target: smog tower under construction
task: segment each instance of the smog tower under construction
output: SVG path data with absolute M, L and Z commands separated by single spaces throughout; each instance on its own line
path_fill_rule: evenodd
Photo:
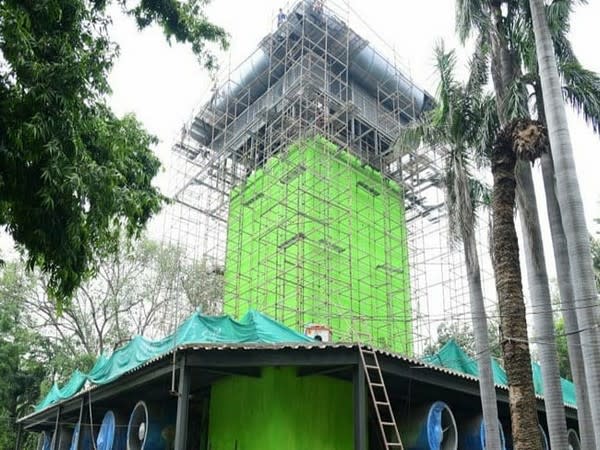
M 175 150 L 186 161 L 187 173 L 173 198 L 194 215 L 194 226 L 204 229 L 195 244 L 204 264 L 224 273 L 223 303 L 215 306 L 216 311 L 239 317 L 252 307 L 300 331 L 312 323 L 329 326 L 335 341 L 361 341 L 407 354 L 413 351 L 415 313 L 411 293 L 418 293 L 418 286 L 412 286 L 407 223 L 418 216 L 434 223 L 439 220 L 440 203 L 433 202 L 423 193 L 438 175 L 428 155 L 402 153 L 394 144 L 399 132 L 432 104 L 430 96 L 342 20 L 335 4 L 304 0 L 292 6 L 284 22 L 261 41 L 258 49 L 233 72 L 225 84 L 213 90 L 212 98 L 199 110 Z

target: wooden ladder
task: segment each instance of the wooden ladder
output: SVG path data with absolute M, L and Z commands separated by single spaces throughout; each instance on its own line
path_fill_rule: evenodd
M 379 425 L 382 438 L 385 446 L 385 450 L 403 450 L 403 446 L 401 441 L 396 422 L 383 378 L 377 355 L 374 351 L 359 345 L 359 351 L 363 368 L 376 414 L 377 421 Z

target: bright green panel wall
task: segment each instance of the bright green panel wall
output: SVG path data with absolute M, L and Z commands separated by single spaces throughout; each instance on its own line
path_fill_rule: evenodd
M 310 323 L 323 323 L 332 327 L 335 340 L 360 340 L 406 353 L 411 353 L 411 318 L 408 256 L 403 206 L 399 187 L 324 139 L 316 139 L 294 145 L 269 160 L 264 167 L 254 172 L 243 185 L 233 192 L 230 204 L 225 279 L 225 312 L 238 316 L 250 308 L 255 308 L 298 330 Z
M 265 368 L 261 378 L 234 376 L 215 382 L 211 388 L 209 427 L 210 450 L 305 450 L 309 449 L 330 450 L 348 450 L 353 448 L 353 415 L 351 383 L 322 376 L 297 377 L 294 368 Z

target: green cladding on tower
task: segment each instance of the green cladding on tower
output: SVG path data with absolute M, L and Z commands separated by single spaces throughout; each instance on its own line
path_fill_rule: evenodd
M 307 325 L 313 323 L 330 326 L 335 341 L 360 341 L 408 354 L 412 352 L 410 289 L 406 226 L 401 189 L 398 185 L 347 152 L 321 137 L 295 143 L 272 157 L 260 168 L 251 173 L 243 184 L 232 191 L 229 213 L 225 275 L 224 312 L 238 316 L 250 308 L 254 308 L 300 331 Z

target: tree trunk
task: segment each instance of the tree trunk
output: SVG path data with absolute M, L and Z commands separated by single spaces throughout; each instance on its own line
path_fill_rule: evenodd
M 544 390 L 550 439 L 554 448 L 566 448 L 567 444 L 565 408 L 562 401 L 560 376 L 556 348 L 551 300 L 547 274 L 544 258 L 543 246 L 534 188 L 529 167 L 521 163 L 517 172 L 518 186 L 518 204 L 522 219 L 521 224 L 525 244 L 524 253 L 526 257 L 531 300 L 535 314 L 533 315 L 536 332 L 545 336 L 543 341 L 549 344 L 540 344 L 540 364 L 542 368 Z M 520 67 L 506 42 L 506 33 L 500 8 L 492 8 L 492 15 L 494 26 L 491 31 L 493 48 L 492 72 L 498 112 L 501 124 L 505 127 L 510 119 L 507 115 L 504 100 L 507 91 L 514 78 L 521 75 Z M 528 105 L 523 105 L 525 111 Z
M 556 196 L 554 177 L 554 167 L 551 150 L 542 156 L 541 163 L 548 216 L 552 238 L 554 256 L 561 302 L 562 316 L 564 320 L 570 366 L 576 394 L 579 435 L 582 448 L 596 448 L 589 402 L 587 391 L 583 356 L 575 307 L 566 239 L 562 223 L 561 213 Z M 546 120 L 540 84 L 536 82 L 535 87 L 536 102 L 539 120 L 546 126 Z
M 521 226 L 525 249 L 525 256 L 534 327 L 534 339 L 537 343 L 542 374 L 543 391 L 551 448 L 564 449 L 568 447 L 566 419 L 555 338 L 552 304 L 548 280 L 540 225 L 536 199 L 531 169 L 528 163 L 520 162 L 517 166 L 517 200 Z
M 480 393 L 486 440 L 486 450 L 502 450 L 498 422 L 498 415 L 496 394 L 493 376 L 489 344 L 488 325 L 482 289 L 479 262 L 474 234 L 470 232 L 469 236 L 463 236 L 463 242 L 468 278 L 472 324 L 474 335 L 476 355 L 476 360 L 478 365 Z
M 545 188 L 546 200 L 552 238 L 559 290 L 561 301 L 562 316 L 564 320 L 570 366 L 576 392 L 578 424 L 581 443 L 581 449 L 596 448 L 586 383 L 584 363 L 576 311 L 574 301 L 566 239 L 562 225 L 560 211 L 556 197 L 554 182 L 554 172 L 551 154 L 547 154 L 542 157 L 543 180 Z
M 526 319 L 522 288 L 517 237 L 513 217 L 516 183 L 514 171 L 516 159 L 512 146 L 512 134 L 504 130 L 499 134 L 492 156 L 492 170 L 494 181 L 492 206 L 493 216 L 492 234 L 494 253 L 493 262 L 501 322 L 501 342 L 509 388 L 509 402 L 514 446 L 515 450 L 541 450 L 541 441 L 539 433 L 531 432 L 538 427 L 537 410 L 532 378 Z
M 472 326 L 474 336 L 476 360 L 478 367 L 480 396 L 483 416 L 487 450 L 502 450 L 501 446 L 496 393 L 492 370 L 492 365 L 488 329 L 488 324 L 481 282 L 481 275 L 475 235 L 476 223 L 472 194 L 469 188 L 468 175 L 461 152 L 457 150 L 450 154 L 446 169 L 455 175 L 446 181 L 446 187 L 448 198 L 453 197 L 456 201 L 448 203 L 450 219 L 449 223 L 450 229 L 460 235 L 463 245 L 465 264 L 467 270 Z M 462 212 L 458 215 L 454 214 L 454 208 Z
M 543 0 L 530 0 L 534 31 L 536 39 L 536 50 L 551 147 L 553 152 L 556 175 L 557 198 L 560 207 L 563 226 L 566 235 L 573 290 L 578 322 L 581 332 L 581 340 L 584 359 L 586 379 L 594 431 L 595 441 L 600 443 L 600 356 L 600 345 L 597 327 L 600 322 L 600 309 L 597 305 L 597 295 L 592 264 L 589 237 L 577 177 L 562 95 L 561 87 L 549 28 L 546 20 Z

